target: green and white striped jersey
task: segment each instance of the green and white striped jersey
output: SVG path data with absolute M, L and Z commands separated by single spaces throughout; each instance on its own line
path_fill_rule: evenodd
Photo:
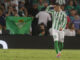
M 50 12 L 47 8 L 47 12 L 51 14 L 52 16 L 52 29 L 56 30 L 60 30 L 58 29 L 63 28 L 63 31 L 66 27 L 67 21 L 67 16 L 65 12 L 61 10 L 60 12 L 56 12 L 55 10 L 50 10 Z

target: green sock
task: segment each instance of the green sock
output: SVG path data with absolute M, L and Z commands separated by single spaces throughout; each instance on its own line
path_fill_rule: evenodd
M 63 47 L 64 46 L 62 42 L 57 43 L 59 44 L 59 51 L 62 51 Z
M 54 47 L 56 50 L 57 55 L 59 52 L 58 41 L 54 41 Z

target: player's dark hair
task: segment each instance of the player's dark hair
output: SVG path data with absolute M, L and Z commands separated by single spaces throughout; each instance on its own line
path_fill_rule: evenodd
M 60 6 L 65 6 L 63 7 L 67 6 L 64 4 Z

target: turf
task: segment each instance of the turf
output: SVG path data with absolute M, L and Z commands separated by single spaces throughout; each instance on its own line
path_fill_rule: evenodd
M 21 50 L 17 49 L 12 49 L 8 50 L 0 50 L 0 60 L 80 60 L 80 50 L 63 50 L 62 55 L 60 58 L 56 58 L 56 54 L 55 50 L 40 50 L 32 49 L 34 50 L 28 49 L 19 49 Z

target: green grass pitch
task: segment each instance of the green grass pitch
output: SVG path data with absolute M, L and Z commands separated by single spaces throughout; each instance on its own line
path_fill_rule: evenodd
M 36 49 L 11 49 L 7 50 L 0 50 L 0 60 L 80 60 L 80 50 L 63 50 L 62 52 L 62 56 L 60 58 L 56 58 L 56 54 L 55 50 L 42 50 L 38 49 L 40 50 Z

